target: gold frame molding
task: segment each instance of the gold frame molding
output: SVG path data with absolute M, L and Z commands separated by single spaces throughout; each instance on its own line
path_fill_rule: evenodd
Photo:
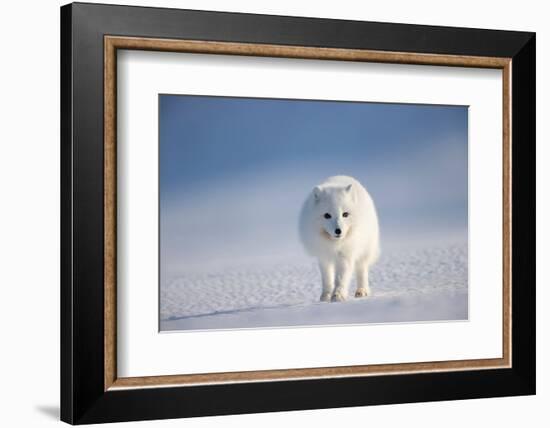
M 430 372 L 507 368 L 511 367 L 511 190 L 511 58 L 427 54 L 294 46 L 165 39 L 109 36 L 104 36 L 104 390 L 131 388 L 181 386 L 205 384 L 291 380 L 314 378 L 328 378 Z M 116 313 L 116 224 L 116 179 L 117 175 L 116 164 L 116 119 L 117 49 L 272 57 L 427 65 L 468 67 L 501 69 L 503 85 L 503 205 L 503 345 L 502 358 L 371 365 L 215 373 L 117 378 L 116 355 L 117 328 Z

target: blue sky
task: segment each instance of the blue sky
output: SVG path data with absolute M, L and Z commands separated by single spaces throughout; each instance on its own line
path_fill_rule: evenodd
M 445 106 L 191 96 L 159 95 L 161 251 L 172 264 L 192 254 L 198 259 L 225 255 L 238 250 L 246 259 L 246 252 L 270 254 L 274 247 L 284 251 L 298 251 L 296 223 L 302 201 L 312 187 L 330 175 L 341 174 L 354 176 L 366 186 L 377 205 L 383 236 L 395 242 L 426 233 L 445 233 L 451 230 L 465 231 L 467 226 L 467 191 L 468 109 L 463 106 Z

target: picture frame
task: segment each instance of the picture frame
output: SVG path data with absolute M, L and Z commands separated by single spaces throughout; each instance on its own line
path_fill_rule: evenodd
M 243 14 L 75 3 L 61 7 L 61 420 L 77 424 L 400 403 L 535 394 L 535 33 Z M 502 353 L 501 358 L 344 366 L 127 377 L 117 376 L 117 179 L 117 55 L 118 50 L 132 50 L 357 62 L 502 69 L 503 216 Z

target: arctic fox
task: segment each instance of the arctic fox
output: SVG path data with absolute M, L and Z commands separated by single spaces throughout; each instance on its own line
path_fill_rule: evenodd
M 363 297 L 370 294 L 369 281 L 369 268 L 378 258 L 380 252 L 378 219 L 373 201 L 365 188 L 355 178 L 344 176 L 332 176 L 314 188 L 306 199 L 301 211 L 299 228 L 302 242 L 308 253 L 318 259 L 322 278 L 322 292 L 320 300 L 325 302 L 346 300 L 351 279 L 355 271 L 357 286 L 355 297 Z

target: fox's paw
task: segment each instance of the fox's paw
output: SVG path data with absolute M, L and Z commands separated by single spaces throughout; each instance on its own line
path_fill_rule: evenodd
M 346 296 L 344 294 L 341 290 L 337 290 L 332 297 L 332 301 L 335 302 L 342 302 L 346 300 Z
M 359 288 L 361 289 L 357 289 L 355 293 L 355 297 L 357 298 L 368 297 L 366 296 L 370 295 L 370 290 L 366 288 Z
M 332 294 L 329 292 L 323 292 L 320 298 L 320 301 L 323 302 L 330 302 L 331 300 Z

